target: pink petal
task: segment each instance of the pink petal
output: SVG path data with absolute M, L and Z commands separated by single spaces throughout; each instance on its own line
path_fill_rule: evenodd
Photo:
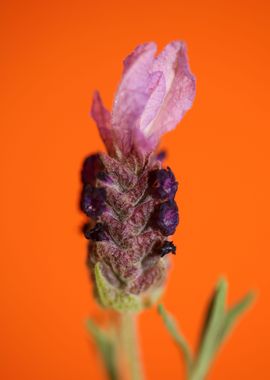
M 157 58 L 153 66 L 153 70 L 161 70 L 165 76 L 166 84 L 166 96 L 162 105 L 159 110 L 158 114 L 154 120 L 146 127 L 144 127 L 144 135 L 148 138 L 150 146 L 154 149 L 162 135 L 167 132 L 175 128 L 186 112 L 187 110 L 191 108 L 195 95 L 195 78 L 190 72 L 187 58 L 186 49 L 184 43 L 176 41 L 166 46 L 162 53 Z
M 156 45 L 153 43 L 147 43 L 149 44 L 139 45 L 132 54 L 128 56 L 124 62 L 124 70 L 123 77 L 117 92 L 114 103 L 112 115 L 112 126 L 114 133 L 115 140 L 124 154 L 127 154 L 132 146 L 135 127 L 138 128 L 138 120 L 143 110 L 150 95 L 151 81 L 150 70 L 154 60 L 154 56 L 156 49 Z
M 150 75 L 149 92 L 149 97 L 139 121 L 139 126 L 135 129 L 136 132 L 133 137 L 134 139 L 134 145 L 139 148 L 139 150 L 146 152 L 152 150 L 152 148 L 149 144 L 149 141 L 144 131 L 151 122 L 156 116 L 161 106 L 165 96 L 166 92 L 166 87 L 165 80 L 164 76 L 162 72 L 157 71 Z
M 174 41 L 166 46 L 163 50 L 158 56 L 155 60 L 152 69 L 152 71 L 162 71 L 165 78 L 166 83 L 166 87 L 167 93 L 169 91 L 173 80 L 175 75 L 175 71 L 177 59 L 179 52 L 184 45 L 182 42 L 178 41 Z
M 189 69 L 185 45 L 178 40 L 167 45 L 163 51 L 155 58 L 156 45 L 152 43 L 140 45 L 125 59 L 122 79 L 115 97 L 112 114 L 104 108 L 98 92 L 93 96 L 92 115 L 98 126 L 102 138 L 110 154 L 119 158 L 127 156 L 133 148 L 145 154 L 154 150 L 163 134 L 175 128 L 186 112 L 192 105 L 195 94 L 195 79 Z
M 166 94 L 166 83 L 164 75 L 161 71 L 156 71 L 151 74 L 150 96 L 146 104 L 140 119 L 140 128 L 143 133 L 145 129 L 154 118 L 157 114 L 161 106 L 163 101 Z
M 104 143 L 108 151 L 108 152 L 112 152 L 113 148 L 113 142 L 111 126 L 111 115 L 109 111 L 105 108 L 102 102 L 102 100 L 99 93 L 96 91 L 93 96 L 93 98 L 91 110 L 91 115 L 96 123 L 98 127 L 99 132 Z

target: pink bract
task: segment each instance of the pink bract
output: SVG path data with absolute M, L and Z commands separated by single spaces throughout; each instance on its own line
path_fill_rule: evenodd
M 110 155 L 127 156 L 133 149 L 143 154 L 147 154 L 155 150 L 163 134 L 175 128 L 186 112 L 191 108 L 195 95 L 195 79 L 189 68 L 185 44 L 179 41 L 174 41 L 167 45 L 159 55 L 155 57 L 156 46 L 153 42 L 140 45 L 125 59 L 122 79 L 118 88 L 111 113 L 103 106 L 100 95 L 96 92 L 93 99 L 91 114 L 97 125 L 101 136 Z

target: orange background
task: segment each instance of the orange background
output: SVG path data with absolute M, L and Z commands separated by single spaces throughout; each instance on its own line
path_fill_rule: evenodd
M 171 40 L 184 39 L 188 45 L 191 67 L 197 78 L 197 94 L 194 106 L 177 129 L 163 139 L 162 146 L 169 149 L 168 163 L 173 169 L 180 183 L 178 195 L 182 219 L 174 240 L 178 248 L 164 301 L 168 309 L 175 314 L 188 338 L 194 347 L 207 300 L 218 277 L 222 274 L 226 275 L 231 284 L 229 302 L 234 302 L 252 287 L 258 294 L 256 305 L 243 319 L 217 359 L 208 379 L 270 379 L 270 351 L 269 258 L 267 239 L 269 180 L 269 25 L 269 1 L 157 1 L 7 1 L 1 1 L 1 125 L 0 129 L 1 181 L 0 193 L 1 211 L 1 259 L 0 270 L 1 304 L 0 319 L 1 339 L 0 380 L 76 380 L 103 379 L 103 369 L 85 330 L 84 322 L 87 316 L 98 314 L 98 309 L 93 300 L 85 264 L 86 242 L 79 232 L 79 226 L 84 219 L 77 208 L 80 187 L 79 173 L 82 160 L 88 153 L 103 149 L 97 130 L 89 116 L 92 91 L 99 88 L 109 106 L 121 74 L 123 58 L 139 43 L 154 40 L 162 47 Z M 144 362 L 148 379 L 181 379 L 182 363 L 155 310 L 144 312 L 140 320 Z

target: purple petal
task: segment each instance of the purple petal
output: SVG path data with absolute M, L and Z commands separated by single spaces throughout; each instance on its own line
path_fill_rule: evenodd
M 166 84 L 164 74 L 160 71 L 156 71 L 150 75 L 149 89 L 150 95 L 142 114 L 140 122 L 140 129 L 144 132 L 144 129 L 154 118 L 157 114 L 166 93 Z
M 134 148 L 140 153 L 147 154 L 154 150 L 163 134 L 175 128 L 193 102 L 195 94 L 195 79 L 189 69 L 184 42 L 176 41 L 167 45 L 163 51 L 155 58 L 156 47 L 155 43 L 140 44 L 125 60 L 122 80 L 120 84 L 115 98 L 112 115 L 104 108 L 99 94 L 95 92 L 92 108 L 92 115 L 98 126 L 102 138 L 110 155 L 120 158 L 128 156 Z
M 161 106 L 165 96 L 166 92 L 166 85 L 164 76 L 162 72 L 159 71 L 149 74 L 149 81 L 147 91 L 149 95 L 148 100 L 145 106 L 139 121 L 139 126 L 135 130 L 133 137 L 134 145 L 144 152 L 151 151 L 152 149 L 148 139 L 144 133 L 144 129 L 156 116 Z
M 148 139 L 151 146 L 154 149 L 162 135 L 167 132 L 175 128 L 184 115 L 187 110 L 191 108 L 195 95 L 195 78 L 190 72 L 187 58 L 186 49 L 184 43 L 176 41 L 166 46 L 162 53 L 157 57 L 153 65 L 152 71 L 162 71 L 166 82 L 166 95 L 163 103 L 159 110 L 157 117 L 150 123 L 146 126 L 141 126 L 145 135 Z
M 98 127 L 99 132 L 104 143 L 108 151 L 108 152 L 112 152 L 113 148 L 113 143 L 111 125 L 111 115 L 109 111 L 105 108 L 102 102 L 102 100 L 99 93 L 96 91 L 93 96 L 93 98 L 91 110 L 91 115 Z
M 150 70 L 154 60 L 154 56 L 156 49 L 156 45 L 153 43 L 147 43 L 149 44 L 139 45 L 132 54 L 127 57 L 124 63 L 124 70 L 123 77 L 117 92 L 114 103 L 112 115 L 112 126 L 114 133 L 114 138 L 122 152 L 126 154 L 129 152 L 134 142 L 134 132 L 135 128 L 139 129 L 138 120 L 145 106 L 150 95 L 151 87 L 151 81 L 153 78 L 150 74 Z

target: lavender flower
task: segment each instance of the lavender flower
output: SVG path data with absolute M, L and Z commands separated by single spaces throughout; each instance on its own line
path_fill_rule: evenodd
M 179 220 L 178 209 L 174 199 L 178 185 L 171 169 L 161 169 L 162 161 L 156 151 L 161 135 L 175 128 L 187 110 L 191 107 L 195 94 L 195 80 L 189 69 L 185 47 L 182 42 L 175 41 L 167 45 L 161 53 L 155 57 L 156 45 L 152 43 L 140 45 L 125 59 L 123 76 L 115 98 L 112 113 L 105 109 L 98 93 L 94 94 L 91 112 L 107 150 L 107 154 L 97 154 L 89 156 L 84 163 L 82 173 L 83 190 L 81 200 L 81 208 L 88 216 L 96 221 L 95 226 L 84 231 L 87 238 L 91 240 L 88 263 L 95 286 L 95 293 L 100 303 L 105 307 L 110 307 L 119 311 L 138 310 L 153 303 L 163 288 L 168 269 L 168 253 L 175 253 L 176 249 L 172 242 L 168 241 L 168 237 L 174 233 Z

